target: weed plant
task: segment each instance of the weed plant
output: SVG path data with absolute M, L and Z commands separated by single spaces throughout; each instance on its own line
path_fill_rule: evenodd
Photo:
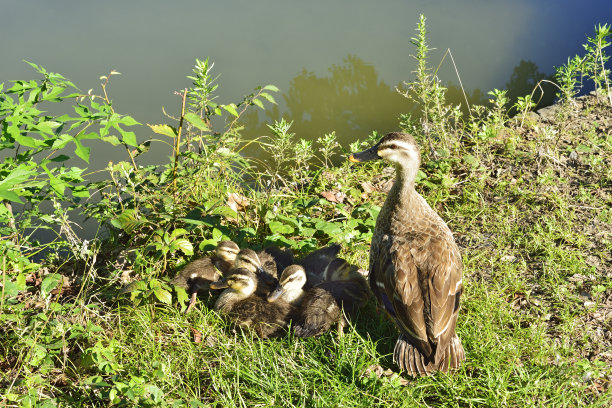
M 145 130 L 132 117 L 116 113 L 105 90 L 111 75 L 102 78 L 102 95 L 82 94 L 66 79 L 33 64 L 41 79 L 15 82 L 5 91 L 0 84 L 0 149 L 11 153 L 0 166 L 0 242 L 2 275 L 0 343 L 0 402 L 7 406 L 478 406 L 609 406 L 612 379 L 609 329 L 612 300 L 611 261 L 612 116 L 610 108 L 578 96 L 579 72 L 594 80 L 599 95 L 609 95 L 609 72 L 605 70 L 608 25 L 599 26 L 586 47 L 587 55 L 557 70 L 566 122 L 525 119 L 535 104 L 528 95 L 509 108 L 505 90 L 492 90 L 492 107 L 475 106 L 463 117 L 458 108 L 445 105 L 445 90 L 429 67 L 425 17 L 421 15 L 415 39 L 416 77 L 402 93 L 419 102 L 423 113 L 418 119 L 403 114 L 399 127 L 418 136 L 423 148 L 423 161 L 416 188 L 450 225 L 463 252 L 465 293 L 457 329 L 467 352 L 467 362 L 456 372 L 415 379 L 394 373 L 377 376 L 371 366 L 393 367 L 391 354 L 397 333 L 392 323 L 369 301 L 340 338 L 333 331 L 318 338 L 296 339 L 292 335 L 260 342 L 251 332 L 238 330 L 211 309 L 215 299 L 207 294 L 191 314 L 183 315 L 188 294 L 167 282 L 182 264 L 209 252 L 223 238 L 256 248 L 271 244 L 292 248 L 298 255 L 331 242 L 343 243 L 342 257 L 366 268 L 373 227 L 394 171 L 379 162 L 354 167 L 348 162 L 332 165 L 344 152 L 361 150 L 380 139 L 376 131 L 364 140 L 340 147 L 333 132 L 311 142 L 299 138 L 285 119 L 269 125 L 270 133 L 250 141 L 241 138 L 243 112 L 275 103 L 273 85 L 259 87 L 236 103 L 216 103 L 214 65 L 207 60 L 196 60 L 191 87 L 180 92 L 178 115 L 168 115 L 168 123 L 148 126 L 160 138 L 139 143 L 135 135 Z M 107 180 L 89 183 L 87 169 L 64 165 L 72 154 L 87 163 L 91 152 L 82 141 L 95 138 L 123 149 L 125 159 L 107 164 Z M 88 243 L 78 237 L 68 211 L 74 208 L 97 220 L 108 236 Z M 171 160 L 159 166 L 141 166 L 137 161 L 153 142 L 167 144 Z M 55 228 L 58 239 L 44 247 L 31 234 L 38 228 Z M 52 116 L 41 111 L 52 102 L 74 113 Z M 257 145 L 268 159 L 243 155 L 247 145 Z M 44 260 L 34 261 L 33 254 L 52 250 Z M 512 108 L 522 113 L 520 121 L 507 117 Z M 42 202 L 51 202 L 51 214 L 39 210 Z M 83 201 L 95 193 L 99 200 Z

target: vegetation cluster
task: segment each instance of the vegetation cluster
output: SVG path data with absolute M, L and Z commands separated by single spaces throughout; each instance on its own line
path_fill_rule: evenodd
M 343 244 L 342 257 L 367 269 L 369 244 L 376 218 L 394 172 L 379 162 L 353 167 L 343 156 L 378 141 L 378 133 L 343 147 L 333 131 L 314 140 L 301 140 L 284 118 L 268 125 L 268 134 L 249 140 L 243 138 L 245 112 L 275 105 L 276 86 L 260 86 L 237 103 L 218 104 L 212 62 L 197 59 L 189 88 L 180 92 L 180 110 L 165 123 L 143 126 L 130 116 L 116 112 L 106 89 L 114 71 L 102 78 L 101 94 L 83 93 L 62 76 L 30 63 L 40 78 L 0 85 L 0 231 L 0 404 L 7 406 L 407 406 L 608 406 L 612 401 L 612 98 L 607 50 L 611 34 L 609 25 L 598 26 L 585 45 L 585 54 L 556 69 L 557 104 L 536 114 L 534 92 L 511 102 L 505 90 L 490 91 L 490 105 L 447 105 L 446 89 L 430 66 L 425 17 L 421 16 L 413 42 L 417 66 L 414 78 L 397 91 L 419 104 L 420 113 L 400 115 L 398 128 L 416 136 L 422 148 L 422 168 L 417 179 L 418 190 L 447 222 L 461 247 L 464 264 L 464 296 L 457 329 L 468 359 L 458 372 L 416 379 L 370 369 L 376 365 L 391 367 L 395 327 L 370 303 L 339 339 L 333 333 L 310 339 L 282 338 L 259 342 L 249 331 L 234 330 L 213 311 L 210 297 L 185 316 L 187 293 L 167 283 L 182 266 L 228 239 L 256 249 L 273 243 L 302 254 L 334 241 Z M 82 165 L 102 143 L 114 146 L 126 159 L 109 162 L 99 182 Z M 168 162 L 158 166 L 138 164 L 153 143 L 166 144 L 170 153 Z M 79 237 L 75 213 L 98 221 L 99 237 L 89 241 Z M 592 94 L 580 95 L 584 80 L 594 85 Z M 48 242 L 40 241 L 41 230 L 56 237 Z

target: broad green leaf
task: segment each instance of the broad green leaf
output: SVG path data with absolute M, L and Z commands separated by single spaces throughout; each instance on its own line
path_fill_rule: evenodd
M 170 126 L 165 124 L 157 125 L 152 125 L 148 124 L 148 125 L 155 133 L 165 135 L 173 138 L 177 136 L 177 132 L 174 128 Z
M 158 288 L 153 291 L 153 292 L 158 300 L 165 304 L 171 305 L 172 301 L 172 297 L 170 292 L 164 289 Z
M 294 232 L 294 228 L 292 226 L 281 223 L 283 222 L 275 221 L 270 221 L 268 224 L 270 231 L 274 234 L 290 234 Z
M 73 196 L 77 197 L 86 198 L 90 197 L 90 194 L 88 188 L 84 186 L 75 186 L 71 188 Z
M 128 115 L 124 116 L 117 122 L 127 126 L 140 125 L 140 123 L 135 120 L 135 119 Z
M 36 148 L 44 144 L 44 142 L 38 139 L 18 133 L 18 134 L 14 135 L 14 137 L 16 141 L 24 146 Z
M 179 236 L 184 235 L 188 233 L 185 229 L 181 228 L 178 228 L 173 230 L 170 236 L 171 239 L 173 239 Z
M 61 134 L 59 137 L 54 140 L 52 147 L 52 149 L 61 149 L 65 147 L 68 143 L 74 140 L 74 136 L 67 134 Z
M 29 178 L 37 172 L 33 169 L 37 166 L 33 163 L 29 164 L 22 163 L 16 168 L 11 171 L 5 178 L 0 181 L 0 188 L 9 189 L 18 184 L 23 182 Z
M 43 297 L 47 295 L 56 288 L 58 284 L 62 281 L 62 275 L 55 273 L 53 273 L 46 276 L 43 280 L 40 287 L 41 293 Z
M 275 92 L 278 92 L 279 90 L 279 88 L 274 85 L 269 84 L 269 85 L 264 86 L 263 89 L 268 90 Z
M 234 116 L 237 117 L 239 116 L 236 109 L 237 107 L 234 103 L 226 105 L 221 105 L 221 107 Z
M 212 212 L 212 214 L 217 214 L 222 216 L 226 218 L 237 218 L 237 212 L 227 206 L 220 206 L 215 208 Z
M 136 136 L 134 132 L 124 130 L 118 126 L 114 126 L 119 132 L 121 134 L 123 143 L 133 147 L 137 147 L 138 145 Z
M 75 154 L 83 160 L 88 163 L 89 163 L 90 151 L 90 147 L 87 147 L 83 145 L 77 140 L 75 139 L 76 148 L 75 149 Z
M 54 157 L 49 160 L 52 162 L 63 162 L 69 159 L 70 159 L 70 157 L 66 155 L 62 154 L 59 155 Z
M 179 238 L 181 239 L 174 240 L 173 245 L 174 246 L 178 248 L 186 255 L 192 255 L 193 253 L 193 247 L 189 240 L 184 238 Z
M 189 296 L 184 288 L 179 286 L 175 286 L 174 288 L 177 295 L 177 300 L 179 304 L 180 305 L 184 308 L 186 308 L 187 307 L 183 305 L 189 298 Z
M 210 251 L 215 249 L 218 243 L 219 242 L 213 239 L 208 239 L 201 242 L 200 243 L 198 247 L 199 247 L 200 251 Z
M 203 131 L 209 131 L 210 129 L 208 125 L 198 115 L 192 112 L 189 112 L 184 115 L 184 119 L 186 120 L 197 128 Z

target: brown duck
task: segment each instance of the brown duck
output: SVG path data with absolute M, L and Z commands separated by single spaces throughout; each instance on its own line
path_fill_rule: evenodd
M 365 151 L 350 155 L 349 160 L 356 162 L 384 159 L 396 165 L 396 179 L 377 218 L 370 251 L 370 288 L 401 332 L 394 349 L 394 360 L 401 369 L 412 375 L 428 375 L 437 370 L 445 371 L 457 368 L 465 358 L 463 347 L 455 331 L 462 285 L 462 263 L 459 250 L 447 225 L 415 189 L 415 180 L 420 164 L 420 154 L 418 146 L 412 136 L 404 133 L 388 133 L 376 144 Z
M 187 313 L 194 307 L 197 297 L 198 290 L 208 290 L 211 282 L 217 281 L 232 268 L 235 260 L 240 249 L 237 244 L 232 241 L 220 241 L 213 256 L 198 259 L 187 264 L 171 282 L 173 284 L 189 290 L 191 297 L 190 303 L 185 312 Z

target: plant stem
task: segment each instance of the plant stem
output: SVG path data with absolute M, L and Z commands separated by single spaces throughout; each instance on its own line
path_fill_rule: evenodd
M 178 157 L 180 146 L 180 142 L 183 124 L 184 119 L 185 107 L 187 93 L 187 89 L 184 89 L 182 100 L 181 114 L 180 117 L 179 124 L 174 152 L 173 178 L 173 195 L 176 196 L 176 173 L 178 161 Z

